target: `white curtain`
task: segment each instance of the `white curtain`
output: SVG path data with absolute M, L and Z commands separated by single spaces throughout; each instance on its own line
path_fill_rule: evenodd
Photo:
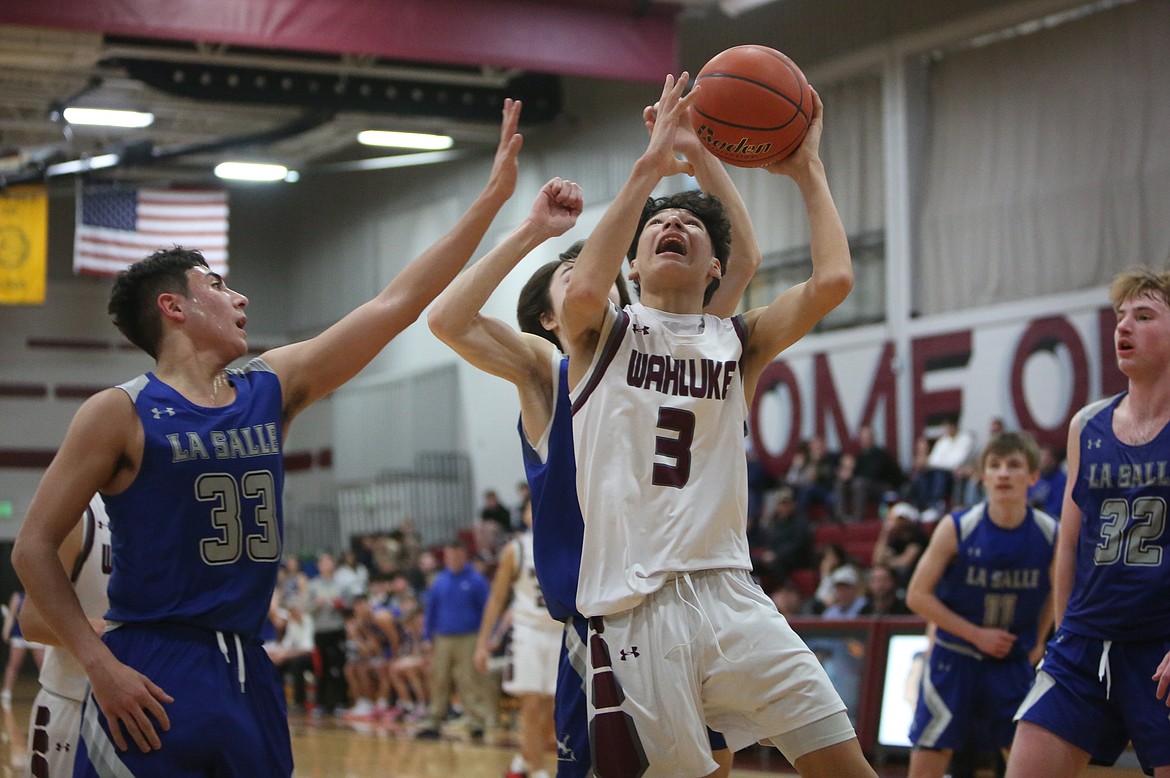
M 1046 30 L 946 56 L 931 70 L 929 134 L 918 236 L 916 308 L 925 314 L 1094 287 L 1106 283 L 1117 271 L 1138 263 L 1162 268 L 1170 258 L 1170 83 L 1170 4 L 1160 0 L 1140 0 Z

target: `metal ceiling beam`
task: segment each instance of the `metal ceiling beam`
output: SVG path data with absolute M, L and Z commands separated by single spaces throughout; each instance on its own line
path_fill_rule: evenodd
M 396 61 L 497 67 L 555 74 L 659 82 L 665 73 L 679 69 L 675 6 L 655 3 L 637 15 L 638 0 L 579 0 L 555 3 L 544 0 L 200 0 L 85 0 L 5 0 L 0 5 L 0 24 L 26 25 L 172 40 L 203 41 L 290 51 L 371 55 Z

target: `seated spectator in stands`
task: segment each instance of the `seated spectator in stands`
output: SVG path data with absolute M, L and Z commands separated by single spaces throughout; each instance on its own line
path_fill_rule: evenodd
M 397 712 L 410 720 L 416 721 L 426 716 L 429 703 L 430 670 L 428 657 L 424 654 L 422 637 L 423 631 L 423 611 L 416 602 L 403 615 L 401 622 L 399 650 L 396 656 L 391 659 L 389 666 L 389 677 L 395 693 Z
M 369 571 L 358 560 L 355 552 L 348 549 L 342 552 L 334 572 L 334 578 L 344 591 L 344 597 L 347 602 L 352 602 L 357 595 L 367 593 L 368 589 Z
M 282 603 L 288 602 L 295 598 L 299 598 L 303 601 L 307 595 L 308 583 L 308 577 L 302 570 L 300 559 L 295 555 L 289 555 L 284 558 L 278 574 L 277 593 Z
M 787 618 L 800 617 L 805 611 L 805 598 L 799 587 L 791 579 L 783 581 L 778 588 L 771 592 L 770 597 L 776 606 L 778 611 Z
M 1038 508 L 1053 517 L 1059 519 L 1068 477 L 1064 470 L 1061 455 L 1054 446 L 1046 445 L 1040 448 L 1039 473 L 1038 481 L 1028 490 L 1028 501 L 1031 506 Z
M 931 476 L 929 462 L 931 443 L 926 437 L 918 437 L 914 443 L 911 465 L 901 492 L 904 499 L 920 511 L 930 507 L 931 483 Z
M 916 565 L 930 538 L 920 523 L 921 515 L 915 507 L 907 502 L 898 502 L 890 507 L 874 547 L 872 565 L 885 565 L 894 572 L 899 587 L 903 587 L 908 583 Z
M 354 704 L 347 714 L 347 718 L 362 720 L 376 718 L 389 712 L 389 695 L 391 688 L 389 673 L 389 662 L 398 644 L 397 629 L 386 630 L 378 623 L 366 595 L 360 594 L 355 597 L 346 621 L 346 643 L 347 659 L 344 669 L 347 685 L 354 699 Z
M 836 500 L 843 520 L 856 523 L 864 519 L 870 506 L 876 506 L 887 491 L 896 490 L 901 487 L 903 480 L 902 470 L 893 456 L 885 447 L 877 444 L 871 427 L 863 426 L 858 431 L 858 449 L 855 454 L 842 456 L 841 467 L 838 474 L 838 494 Z
M 806 516 L 796 505 L 793 490 L 787 486 L 778 490 L 775 505 L 747 535 L 757 575 L 769 577 L 773 581 L 783 581 L 792 571 L 812 564 L 814 540 L 812 528 Z
M 493 522 L 499 527 L 501 534 L 505 536 L 512 532 L 512 516 L 508 508 L 499 502 L 497 493 L 493 490 L 487 490 L 483 495 L 484 503 L 479 515 L 480 521 Z
M 847 568 L 852 569 L 860 580 L 857 566 L 848 557 L 844 550 L 839 544 L 833 543 L 826 545 L 820 549 L 817 565 L 819 576 L 818 588 L 804 609 L 811 615 L 820 615 L 834 601 L 835 595 L 834 584 L 832 580 L 832 574 L 840 569 Z
M 946 511 L 956 480 L 956 472 L 969 462 L 975 450 L 975 441 L 970 433 L 959 428 L 957 418 L 952 416 L 944 420 L 942 434 L 933 442 L 928 459 L 928 473 L 927 511 L 936 512 L 935 519 Z
M 867 574 L 867 584 L 868 594 L 866 604 L 861 611 L 862 615 L 883 616 L 898 616 L 911 614 L 899 589 L 894 573 L 888 566 L 879 564 L 871 567 Z
M 795 475 L 795 482 L 790 484 L 795 488 L 797 506 L 807 513 L 813 505 L 823 505 L 831 518 L 837 518 L 837 509 L 834 489 L 836 484 L 839 458 L 839 454 L 828 450 L 823 438 L 819 436 L 813 436 L 807 440 L 807 456 L 799 470 Z
M 276 642 L 264 646 L 276 669 L 293 685 L 293 707 L 289 712 L 304 711 L 307 699 L 305 675 L 313 671 L 312 655 L 314 648 L 314 627 L 311 617 L 306 613 L 302 598 L 294 597 L 283 601 L 282 605 L 275 608 L 271 618 L 277 626 L 280 636 Z
M 862 591 L 860 577 L 856 569 L 847 565 L 840 567 L 829 575 L 829 579 L 833 587 L 833 594 L 832 601 L 821 614 L 823 618 L 854 618 L 858 616 L 866 605 L 867 601 Z

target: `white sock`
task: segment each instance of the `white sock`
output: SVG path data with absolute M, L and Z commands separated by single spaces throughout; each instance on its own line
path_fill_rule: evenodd
M 531 773 L 530 778 L 550 778 L 549 773 L 544 769 Z
M 521 754 L 517 753 L 513 758 L 510 766 L 509 771 L 515 773 L 528 773 L 529 765 Z

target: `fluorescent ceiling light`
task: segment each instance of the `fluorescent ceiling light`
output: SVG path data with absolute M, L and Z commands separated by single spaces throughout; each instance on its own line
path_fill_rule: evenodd
M 420 133 L 386 131 L 374 130 L 367 130 L 358 133 L 357 139 L 360 143 L 367 145 L 426 150 L 444 150 L 450 148 L 453 144 L 453 139 L 449 136 Z
M 65 175 L 116 166 L 120 161 L 120 156 L 115 153 L 101 155 L 49 165 L 44 172 L 46 176 Z
M 154 115 L 150 113 L 133 111 L 89 108 L 69 107 L 64 109 L 63 115 L 67 122 L 74 124 L 106 126 L 132 128 L 140 128 L 150 126 L 154 120 Z
M 285 180 L 291 172 L 283 165 L 242 162 L 224 162 L 217 165 L 213 171 L 218 178 L 251 181 L 276 181 Z

